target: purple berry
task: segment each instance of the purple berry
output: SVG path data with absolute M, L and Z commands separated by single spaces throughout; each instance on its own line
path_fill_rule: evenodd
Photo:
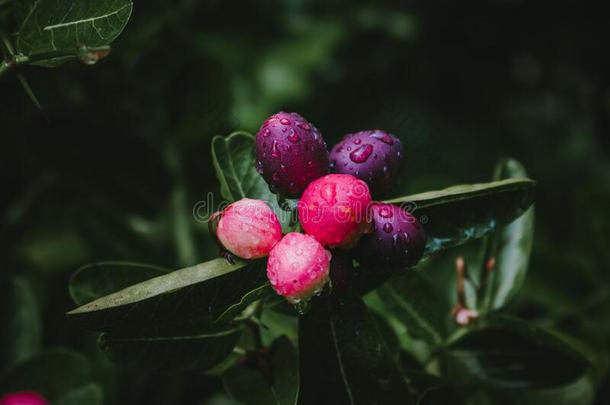
M 329 165 L 329 159 L 326 145 L 318 129 L 297 113 L 290 113 L 280 112 L 266 119 L 256 136 L 256 154 L 257 158 L 256 169 L 263 177 L 272 191 L 287 197 L 298 197 L 305 189 L 310 182 L 328 173 Z
M 380 195 L 386 192 L 394 185 L 399 173 L 403 158 L 403 148 L 399 139 L 383 130 L 366 130 L 344 136 L 342 140 L 333 147 L 330 154 L 331 168 L 335 173 L 350 174 L 367 182 L 373 195 Z
M 373 223 L 373 232 L 363 236 L 358 247 L 361 260 L 364 264 L 385 267 L 392 269 L 408 268 L 417 264 L 423 253 L 426 242 L 426 236 L 423 228 L 414 216 L 400 207 L 391 204 L 379 203 L 373 203 L 370 208 L 370 213 Z

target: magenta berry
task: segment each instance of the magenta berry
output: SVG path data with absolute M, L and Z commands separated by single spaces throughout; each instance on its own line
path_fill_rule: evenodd
M 395 268 L 406 268 L 414 266 L 422 256 L 426 242 L 426 237 L 423 228 L 414 216 L 399 206 L 382 203 L 372 203 L 370 211 L 373 222 L 373 231 L 363 237 L 358 247 L 358 252 L 364 264 L 375 266 L 380 265 Z
M 333 147 L 330 154 L 332 172 L 352 175 L 366 181 L 373 195 L 377 195 L 385 193 L 394 185 L 401 167 L 403 158 L 403 146 L 398 138 L 382 130 L 368 130 L 345 135 L 342 140 Z
M 318 129 L 297 113 L 291 113 L 279 112 L 266 120 L 258 132 L 256 138 L 256 154 L 257 158 L 256 169 L 269 185 L 272 191 L 287 197 L 298 197 L 310 182 L 328 173 L 329 167 L 329 161 L 327 147 Z
M 330 174 L 312 182 L 307 188 L 299 201 L 297 209 L 300 223 L 305 233 L 311 235 L 324 245 L 331 247 L 351 248 L 356 244 L 362 234 L 368 231 L 370 227 L 367 211 L 371 198 L 368 187 L 365 182 L 353 176 L 344 174 Z
M 216 234 L 221 244 L 229 251 L 239 257 L 246 259 L 260 258 L 266 256 L 282 237 L 282 229 L 277 217 L 268 205 L 263 201 L 244 198 L 231 204 L 221 213 L 217 227 Z
M 8 393 L 0 398 L 0 405 L 49 405 L 49 402 L 46 401 L 44 397 L 37 393 L 32 391 L 23 391 L 19 392 Z
M 331 255 L 316 239 L 308 235 L 293 232 L 286 235 L 270 252 L 267 265 L 267 275 L 275 291 L 286 298 L 292 303 L 298 303 L 319 292 L 328 281 Z

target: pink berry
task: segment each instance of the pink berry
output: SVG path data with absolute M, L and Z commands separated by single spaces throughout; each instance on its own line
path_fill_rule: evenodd
M 311 236 L 293 232 L 286 235 L 270 252 L 267 265 L 267 275 L 275 291 L 293 303 L 297 303 L 310 297 L 320 291 L 328 280 L 330 267 L 331 253 L 327 250 L 315 239 Z
M 0 398 L 0 405 L 50 405 L 40 394 L 32 391 L 23 391 L 21 392 L 17 392 L 9 393 L 5 395 Z
M 217 236 L 221 244 L 229 251 L 239 257 L 246 259 L 264 258 L 280 240 L 282 236 L 281 226 L 276 215 L 264 201 L 244 198 L 229 205 L 221 214 L 217 227 Z
M 363 181 L 351 175 L 343 174 L 330 174 L 314 181 L 309 185 L 303 194 L 297 208 L 300 223 L 303 228 L 304 232 L 314 237 L 325 246 L 349 249 L 357 243 L 361 235 L 371 229 L 367 213 L 368 207 L 372 200 L 367 184 Z

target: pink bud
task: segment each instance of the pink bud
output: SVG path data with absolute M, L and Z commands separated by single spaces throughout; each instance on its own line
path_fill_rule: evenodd
M 282 229 L 277 217 L 268 205 L 262 201 L 244 198 L 228 206 L 222 213 L 217 228 L 217 236 L 222 245 L 232 253 L 239 257 L 246 259 L 262 258 L 267 255 L 280 240 L 282 236 Z
M 343 174 L 331 174 L 320 178 L 309 184 L 298 204 L 298 210 L 299 220 L 306 234 L 311 235 L 324 245 L 331 247 L 351 248 L 357 243 L 361 235 L 370 230 L 370 220 L 367 214 L 368 207 L 372 200 L 368 187 L 365 182 L 351 175 Z
M 5 395 L 0 398 L 0 405 L 50 405 L 40 394 L 32 391 L 23 391 L 21 392 L 17 392 L 9 393 Z
M 267 275 L 275 291 L 293 303 L 297 303 L 319 292 L 328 280 L 331 255 L 318 241 L 311 236 L 293 232 L 286 235 L 270 252 L 267 267 Z

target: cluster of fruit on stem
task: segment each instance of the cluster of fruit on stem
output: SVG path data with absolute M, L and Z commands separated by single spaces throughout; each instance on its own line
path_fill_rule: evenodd
M 299 303 L 320 292 L 331 277 L 338 285 L 349 278 L 333 269 L 340 264 L 356 260 L 369 271 L 383 272 L 399 270 L 414 266 L 422 256 L 426 241 L 424 230 L 415 217 L 404 208 L 395 205 L 373 201 L 373 197 L 380 197 L 393 186 L 400 172 L 404 155 L 402 144 L 398 138 L 382 130 L 368 130 L 346 135 L 329 153 L 325 142 L 319 130 L 297 113 L 280 112 L 269 117 L 262 125 L 256 136 L 256 170 L 265 180 L 272 191 L 282 197 L 299 198 L 296 208 L 299 223 L 303 233 L 291 232 L 284 235 L 278 218 L 266 202 L 246 198 L 235 202 L 213 216 L 214 233 L 226 252 L 245 259 L 256 259 L 268 256 L 267 275 L 275 291 L 293 303 Z

